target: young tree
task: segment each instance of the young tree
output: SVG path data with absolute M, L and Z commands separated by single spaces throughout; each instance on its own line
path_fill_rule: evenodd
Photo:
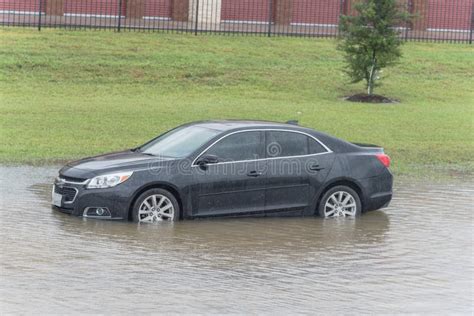
M 372 95 L 381 69 L 388 66 L 395 64 L 401 56 L 400 46 L 402 43 L 400 36 L 398 27 L 403 25 L 410 20 L 411 16 L 402 10 L 396 0 L 360 0 L 355 6 L 356 11 L 355 15 L 349 16 L 350 15 L 341 16 L 340 23 L 340 28 L 342 40 L 337 48 L 344 52 L 345 59 L 347 63 L 346 71 L 354 84 L 365 79 L 368 95 Z

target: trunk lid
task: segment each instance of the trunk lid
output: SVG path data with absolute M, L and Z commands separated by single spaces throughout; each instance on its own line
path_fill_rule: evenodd
M 376 154 L 377 153 L 384 153 L 384 151 L 383 147 L 376 145 L 372 144 L 358 143 L 353 142 L 352 144 L 359 147 L 359 148 L 363 149 L 363 151 Z

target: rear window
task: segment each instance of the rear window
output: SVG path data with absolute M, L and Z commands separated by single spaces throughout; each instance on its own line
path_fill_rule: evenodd
M 316 154 L 323 153 L 327 151 L 320 143 L 311 137 L 301 133 L 285 131 L 266 131 L 266 153 L 268 158 L 277 157 L 282 157 L 301 156 L 311 154 Z
M 309 146 L 309 152 L 310 154 L 314 154 L 323 153 L 327 151 L 320 143 L 313 139 L 309 137 L 308 136 Z
M 280 131 L 271 131 L 266 133 L 266 143 L 267 157 L 284 157 L 304 155 L 308 155 L 308 143 L 307 136 L 303 134 L 290 132 Z

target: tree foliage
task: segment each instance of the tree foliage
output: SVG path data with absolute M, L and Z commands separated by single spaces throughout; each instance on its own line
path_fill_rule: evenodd
M 400 26 L 405 26 L 412 17 L 394 0 L 361 0 L 355 6 L 356 14 L 341 16 L 340 23 L 341 37 L 342 40 L 337 47 L 344 52 L 345 59 L 347 64 L 346 71 L 353 83 L 356 83 L 365 80 L 368 94 L 372 95 L 380 75 L 380 71 L 385 67 L 395 64 L 401 56 L 401 52 L 400 47 L 402 43 L 400 35 Z

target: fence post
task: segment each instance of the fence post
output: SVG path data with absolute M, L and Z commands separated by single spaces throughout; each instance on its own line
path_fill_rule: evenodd
M 269 8 L 268 25 L 267 36 L 270 37 L 271 37 L 272 27 L 273 9 L 273 1 L 275 0 L 269 0 Z
M 472 6 L 471 16 L 470 31 L 469 44 L 472 44 L 473 39 L 473 35 L 474 19 L 474 2 Z
M 412 0 L 409 0 L 407 4 L 407 9 L 406 7 L 407 12 L 405 13 L 412 14 L 414 11 L 414 5 Z M 405 22 L 405 41 L 408 41 L 409 28 L 411 27 L 411 23 L 409 22 Z
M 198 34 L 199 18 L 199 0 L 194 0 L 196 1 L 196 5 L 195 20 L 195 27 L 194 32 L 196 37 Z
M 42 21 L 42 9 L 43 11 L 42 4 L 43 0 L 39 0 L 39 10 L 38 15 L 39 13 L 38 24 L 38 31 L 41 31 Z
M 121 30 L 121 22 L 122 12 L 123 0 L 119 0 L 118 17 L 117 31 L 120 32 Z
M 345 0 L 340 0 L 340 4 L 339 17 L 338 22 L 336 38 L 340 36 L 340 26 L 339 28 L 341 21 L 341 17 L 344 15 L 348 14 L 347 11 L 347 5 Z

